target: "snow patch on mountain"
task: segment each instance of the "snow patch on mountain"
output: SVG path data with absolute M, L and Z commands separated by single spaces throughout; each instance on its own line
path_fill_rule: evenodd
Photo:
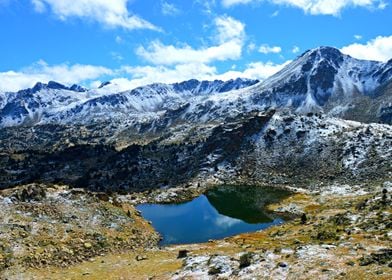
M 219 121 L 255 110 L 261 111 L 269 109 L 289 110 L 303 114 L 310 112 L 326 113 L 331 116 L 342 116 L 354 106 L 353 101 L 359 96 L 374 98 L 377 89 L 391 81 L 392 73 L 392 60 L 386 63 L 359 60 L 343 54 L 339 50 L 328 47 L 322 47 L 306 52 L 273 76 L 261 82 L 255 80 L 239 79 L 227 81 L 203 81 L 193 80 L 172 84 L 153 84 L 126 91 L 119 92 L 115 84 L 104 83 L 97 89 L 88 90 L 76 85 L 69 87 L 53 82 L 46 84 L 38 83 L 31 89 L 23 90 L 16 93 L 0 93 L 0 127 L 53 123 L 66 124 L 86 124 L 100 122 L 110 122 L 117 125 L 133 126 L 138 127 L 155 125 L 168 126 L 179 121 L 202 122 Z M 375 109 L 374 115 L 379 119 L 388 119 L 388 109 L 385 104 Z

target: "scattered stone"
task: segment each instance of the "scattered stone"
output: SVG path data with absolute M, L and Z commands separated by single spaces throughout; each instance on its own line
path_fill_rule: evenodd
M 367 266 L 372 264 L 385 265 L 390 263 L 392 259 L 392 249 L 383 249 L 376 253 L 373 253 L 369 255 L 362 257 L 359 261 L 359 265 L 362 266 Z
M 30 184 L 18 190 L 14 193 L 14 197 L 18 200 L 22 202 L 39 201 L 41 201 L 46 198 L 46 192 L 44 186 L 39 185 L 35 184 Z
M 351 266 L 355 266 L 355 262 L 351 261 L 349 261 L 345 263 L 347 264 L 345 265 Z
M 283 206 L 276 209 L 275 212 L 282 213 L 286 213 L 298 216 L 302 215 L 304 212 L 302 208 L 298 205 L 294 203 L 290 203 L 289 205 Z
M 247 267 L 251 265 L 252 261 L 253 254 L 248 252 L 247 253 L 243 253 L 240 257 L 239 262 L 239 268 L 241 269 Z
M 92 244 L 90 242 L 86 242 L 82 245 L 84 245 L 84 248 L 89 249 L 93 248 L 92 247 Z
M 186 258 L 189 251 L 187 250 L 179 250 L 177 258 L 179 259 L 184 258 Z
M 282 268 L 286 268 L 288 265 L 288 264 L 284 262 L 280 262 L 279 261 L 278 266 Z
M 305 213 L 303 213 L 301 217 L 301 224 L 306 224 L 307 220 L 307 217 Z
M 100 200 L 105 202 L 109 202 L 110 198 L 110 196 L 106 193 L 96 193 L 96 197 Z
M 210 275 L 214 275 L 222 273 L 221 272 L 221 268 L 219 267 L 213 266 L 209 268 L 208 273 Z
M 146 255 L 137 255 L 136 257 L 136 261 L 140 261 L 147 260 L 148 259 Z

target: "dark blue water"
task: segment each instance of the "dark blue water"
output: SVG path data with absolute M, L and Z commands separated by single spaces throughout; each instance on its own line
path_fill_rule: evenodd
M 269 203 L 273 203 L 278 201 L 284 197 L 288 196 L 288 192 L 282 191 L 271 190 L 264 188 L 229 186 L 222 186 L 208 192 L 189 202 L 181 204 L 171 204 L 167 205 L 157 204 L 144 204 L 137 206 L 145 219 L 151 221 L 155 229 L 162 235 L 163 239 L 160 245 L 194 243 L 205 242 L 211 239 L 220 239 L 241 233 L 261 230 L 283 222 L 284 219 L 273 217 L 265 211 L 265 205 Z

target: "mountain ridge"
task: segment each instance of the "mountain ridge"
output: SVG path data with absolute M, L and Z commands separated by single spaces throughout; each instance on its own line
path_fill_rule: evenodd
M 0 94 L 0 127 L 23 125 L 30 126 L 48 123 L 61 123 L 65 124 L 80 123 L 87 124 L 93 122 L 111 120 L 131 126 L 147 125 L 157 121 L 172 123 L 179 120 L 194 122 L 215 120 L 222 120 L 228 116 L 235 118 L 235 114 L 271 108 L 282 110 L 288 109 L 300 113 L 319 112 L 338 117 L 365 122 L 383 122 L 390 123 L 392 95 L 390 87 L 386 87 L 392 76 L 392 59 L 385 63 L 356 59 L 342 53 L 337 49 L 330 47 L 321 47 L 305 52 L 280 71 L 263 81 L 243 79 L 224 81 L 200 81 L 193 79 L 179 83 L 169 84 L 156 83 L 121 92 L 112 92 L 110 83 L 103 83 L 101 88 L 89 90 L 76 85 L 68 87 L 52 81 L 47 84 L 38 83 L 32 88 L 12 93 Z M 161 120 L 173 111 L 177 111 L 175 120 Z M 367 112 L 365 117 L 357 115 L 359 111 Z M 183 110 L 180 115 L 179 110 Z
M 360 182 L 391 178 L 392 140 L 392 78 L 391 63 L 356 60 L 334 49 L 324 47 L 307 52 L 265 81 L 245 80 L 202 82 L 194 80 L 169 85 L 154 84 L 122 92 L 110 92 L 110 85 L 94 90 L 76 92 L 55 83 L 40 85 L 41 89 L 34 93 L 27 90 L 0 100 L 0 121 L 2 125 L 0 136 L 0 168 L 5 171 L 0 176 L 0 189 L 31 182 L 60 183 L 101 191 L 117 191 L 134 192 L 154 188 L 231 183 L 235 184 L 274 185 L 288 184 L 309 187 L 315 181 Z

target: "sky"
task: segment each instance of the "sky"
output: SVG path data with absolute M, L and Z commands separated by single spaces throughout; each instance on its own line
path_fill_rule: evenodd
M 105 81 L 111 81 L 120 91 L 156 82 L 173 83 L 194 78 L 204 80 L 246 78 L 263 80 L 275 73 L 306 50 L 322 46 L 330 46 L 338 48 L 343 52 L 357 58 L 384 61 L 392 59 L 392 9 L 390 0 L 109 0 L 0 0 L 0 91 L 14 91 L 32 86 L 37 82 L 57 81 L 66 85 L 80 84 L 89 88 L 95 88 Z

